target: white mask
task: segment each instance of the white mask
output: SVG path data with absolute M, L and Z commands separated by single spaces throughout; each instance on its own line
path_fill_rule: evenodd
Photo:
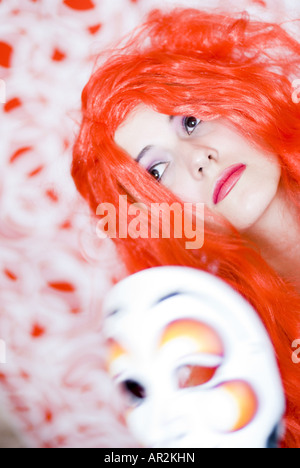
M 212 275 L 201 271 L 183 267 L 159 267 L 142 271 L 125 279 L 112 289 L 105 303 L 105 333 L 109 342 L 109 371 L 121 390 L 127 401 L 126 420 L 131 431 L 144 447 L 185 448 L 208 447 L 252 447 L 262 448 L 274 445 L 285 407 L 282 385 L 270 340 L 256 313 L 248 303 L 224 282 Z

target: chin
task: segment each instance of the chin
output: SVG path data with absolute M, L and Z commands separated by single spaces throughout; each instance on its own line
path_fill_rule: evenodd
M 224 213 L 224 217 L 240 232 L 242 233 L 252 229 L 260 220 L 266 212 L 272 201 L 273 200 L 267 200 L 255 200 L 255 203 L 244 203 L 240 202 L 239 206 L 234 210 L 230 209 L 230 213 Z
M 259 218 L 260 217 L 253 217 L 251 218 L 247 217 L 247 218 L 243 216 L 241 219 L 241 217 L 237 218 L 236 216 L 234 217 L 226 217 L 227 221 L 229 221 L 233 227 L 239 231 L 241 233 L 245 233 L 253 227 L 257 222 Z

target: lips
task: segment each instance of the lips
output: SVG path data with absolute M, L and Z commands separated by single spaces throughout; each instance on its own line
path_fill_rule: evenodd
M 213 204 L 217 204 L 223 200 L 230 192 L 234 187 L 242 175 L 245 169 L 246 169 L 246 165 L 242 164 L 237 164 L 230 167 L 223 172 L 220 177 L 217 181 L 213 195 Z

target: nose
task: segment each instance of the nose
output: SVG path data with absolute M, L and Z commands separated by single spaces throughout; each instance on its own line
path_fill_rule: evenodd
M 144 441 L 148 447 L 159 445 L 161 448 L 163 443 L 169 443 L 178 439 L 187 432 L 186 424 L 182 415 L 178 414 L 178 408 L 171 402 L 166 399 L 160 399 L 160 401 L 149 402 L 149 404 L 146 418 L 147 424 L 146 436 Z
M 190 145 L 189 148 L 185 148 L 185 163 L 191 176 L 195 179 L 198 180 L 202 179 L 204 175 L 213 162 L 218 160 L 218 155 L 217 151 L 212 148 L 206 147 L 202 147 Z

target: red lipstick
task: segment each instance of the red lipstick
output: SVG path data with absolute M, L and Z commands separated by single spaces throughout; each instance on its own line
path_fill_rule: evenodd
M 240 178 L 245 169 L 246 169 L 246 165 L 242 164 L 238 164 L 229 167 L 222 173 L 220 177 L 217 181 L 215 187 L 213 195 L 213 203 L 216 204 L 222 201 L 230 192 L 234 187 Z

